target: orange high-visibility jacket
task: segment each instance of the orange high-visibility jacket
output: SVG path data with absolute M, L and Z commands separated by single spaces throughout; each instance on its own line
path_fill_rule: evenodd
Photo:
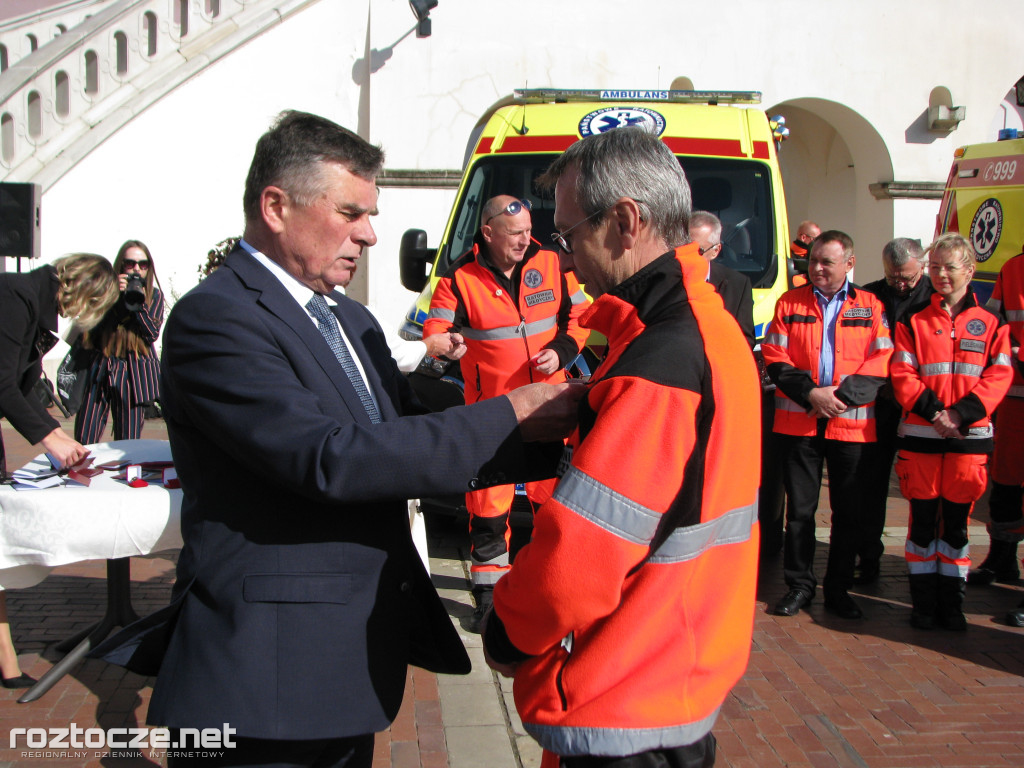
M 424 329 L 424 337 L 453 329 L 464 336 L 468 350 L 461 360 L 467 404 L 503 394 L 519 386 L 538 381 L 565 381 L 565 374 L 560 370 L 549 376 L 538 373 L 528 361 L 545 347 L 556 350 L 563 368 L 578 355 L 589 334 L 578 325 L 579 317 L 590 303 L 572 273 L 562 274 L 556 252 L 544 249 L 534 240 L 523 259 L 508 278 L 491 266 L 483 254 L 480 236 L 472 249 L 458 259 L 436 285 Z
M 993 429 L 990 416 L 1007 392 L 1013 377 L 1013 362 L 1010 350 L 1009 329 L 995 314 L 977 304 L 973 291 L 969 291 L 964 309 L 953 319 L 941 306 L 942 296 L 935 293 L 929 305 L 907 315 L 896 326 L 896 350 L 890 370 L 895 396 L 905 410 L 899 430 L 900 448 L 915 452 L 989 453 L 993 446 Z M 946 408 L 956 411 L 962 418 L 961 433 L 966 435 L 964 439 L 941 438 L 931 423 Z
M 1019 254 L 1006 262 L 998 275 L 991 298 L 987 302 L 986 307 L 999 315 L 1002 320 L 1008 324 L 1010 332 L 1011 347 L 1019 347 L 1024 339 L 1024 254 Z M 1015 375 L 1007 396 L 1024 399 L 1024 375 L 1015 370 Z
M 827 422 L 825 438 L 855 442 L 871 442 L 876 440 L 874 402 L 878 391 L 885 382 L 893 346 L 882 302 L 875 295 L 849 283 L 847 296 L 838 314 L 835 331 L 835 362 L 832 382 L 818 382 L 824 318 L 811 284 L 789 290 L 777 301 L 775 314 L 761 347 L 768 374 L 776 385 L 774 432 L 796 436 L 814 436 L 817 429 L 817 418 L 810 415 L 808 396 L 813 388 L 837 384 L 836 397 L 849 406 L 845 412 Z
M 513 685 L 517 709 L 527 731 L 550 753 L 561 755 L 620 755 L 695 742 L 711 729 L 723 700 L 747 667 L 752 634 L 758 550 L 756 502 L 760 461 L 759 374 L 741 331 L 706 278 L 707 266 L 692 243 L 665 254 L 617 288 L 598 298 L 582 319 L 583 325 L 608 335 L 609 353 L 595 373 L 580 408 L 580 424 L 566 449 L 555 494 L 537 513 L 531 542 L 520 551 L 509 573 L 497 583 L 485 641 L 493 659 L 520 662 Z

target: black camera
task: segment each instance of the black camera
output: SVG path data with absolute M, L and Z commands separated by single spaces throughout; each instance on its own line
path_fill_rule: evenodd
M 145 291 L 145 280 L 141 275 L 133 273 L 127 276 L 126 287 L 124 293 L 124 302 L 126 307 L 129 311 L 136 312 L 141 310 L 144 306 L 146 298 Z

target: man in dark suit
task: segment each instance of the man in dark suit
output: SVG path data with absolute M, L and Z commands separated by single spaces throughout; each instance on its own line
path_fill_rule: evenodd
M 181 553 L 172 605 L 123 632 L 105 657 L 144 671 L 162 656 L 148 719 L 175 729 L 232 727 L 237 746 L 208 761 L 217 765 L 371 766 L 373 733 L 389 726 L 401 703 L 408 662 L 447 674 L 469 672 L 469 659 L 411 542 L 406 498 L 454 493 L 487 484 L 530 478 L 524 442 L 560 440 L 571 429 L 579 387 L 532 385 L 483 403 L 432 414 L 419 406 L 391 357 L 382 330 L 366 309 L 334 289 L 349 279 L 363 250 L 377 241 L 369 218 L 377 213 L 377 177 L 384 154 L 349 131 L 315 115 L 286 111 L 258 143 L 245 188 L 246 229 L 242 241 L 221 268 L 177 302 L 166 324 L 163 347 L 163 402 L 172 452 L 184 492 Z M 185 754 L 171 754 L 169 766 L 194 764 Z
M 690 215 L 689 232 L 691 240 L 699 246 L 700 252 L 710 264 L 708 281 L 714 286 L 721 297 L 726 308 L 738 322 L 751 349 L 753 349 L 755 342 L 752 287 L 749 279 L 742 273 L 715 261 L 724 248 L 721 242 L 722 225 L 718 217 L 709 212 L 697 210 Z

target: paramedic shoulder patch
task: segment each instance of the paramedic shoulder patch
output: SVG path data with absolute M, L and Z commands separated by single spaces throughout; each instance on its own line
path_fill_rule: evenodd
M 543 277 L 540 271 L 534 268 L 531 268 L 527 270 L 523 276 L 523 283 L 529 288 L 537 288 L 543 283 Z
M 872 309 L 869 307 L 854 307 L 845 311 L 843 315 L 844 318 L 868 318 L 872 317 Z
M 554 294 L 553 290 L 546 290 L 536 293 L 527 295 L 525 299 L 527 306 L 533 307 L 538 304 L 554 301 Z

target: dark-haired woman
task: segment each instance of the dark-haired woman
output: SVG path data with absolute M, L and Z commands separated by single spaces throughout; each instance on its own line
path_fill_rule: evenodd
M 101 442 L 109 415 L 113 417 L 113 439 L 138 439 L 141 435 L 147 406 L 159 398 L 159 362 L 154 346 L 164 317 L 164 301 L 149 248 L 139 240 L 130 240 L 121 245 L 113 265 L 122 295 L 100 322 L 83 337 L 83 347 L 96 351 L 96 358 L 89 368 L 89 384 L 75 422 L 75 437 L 84 444 Z

